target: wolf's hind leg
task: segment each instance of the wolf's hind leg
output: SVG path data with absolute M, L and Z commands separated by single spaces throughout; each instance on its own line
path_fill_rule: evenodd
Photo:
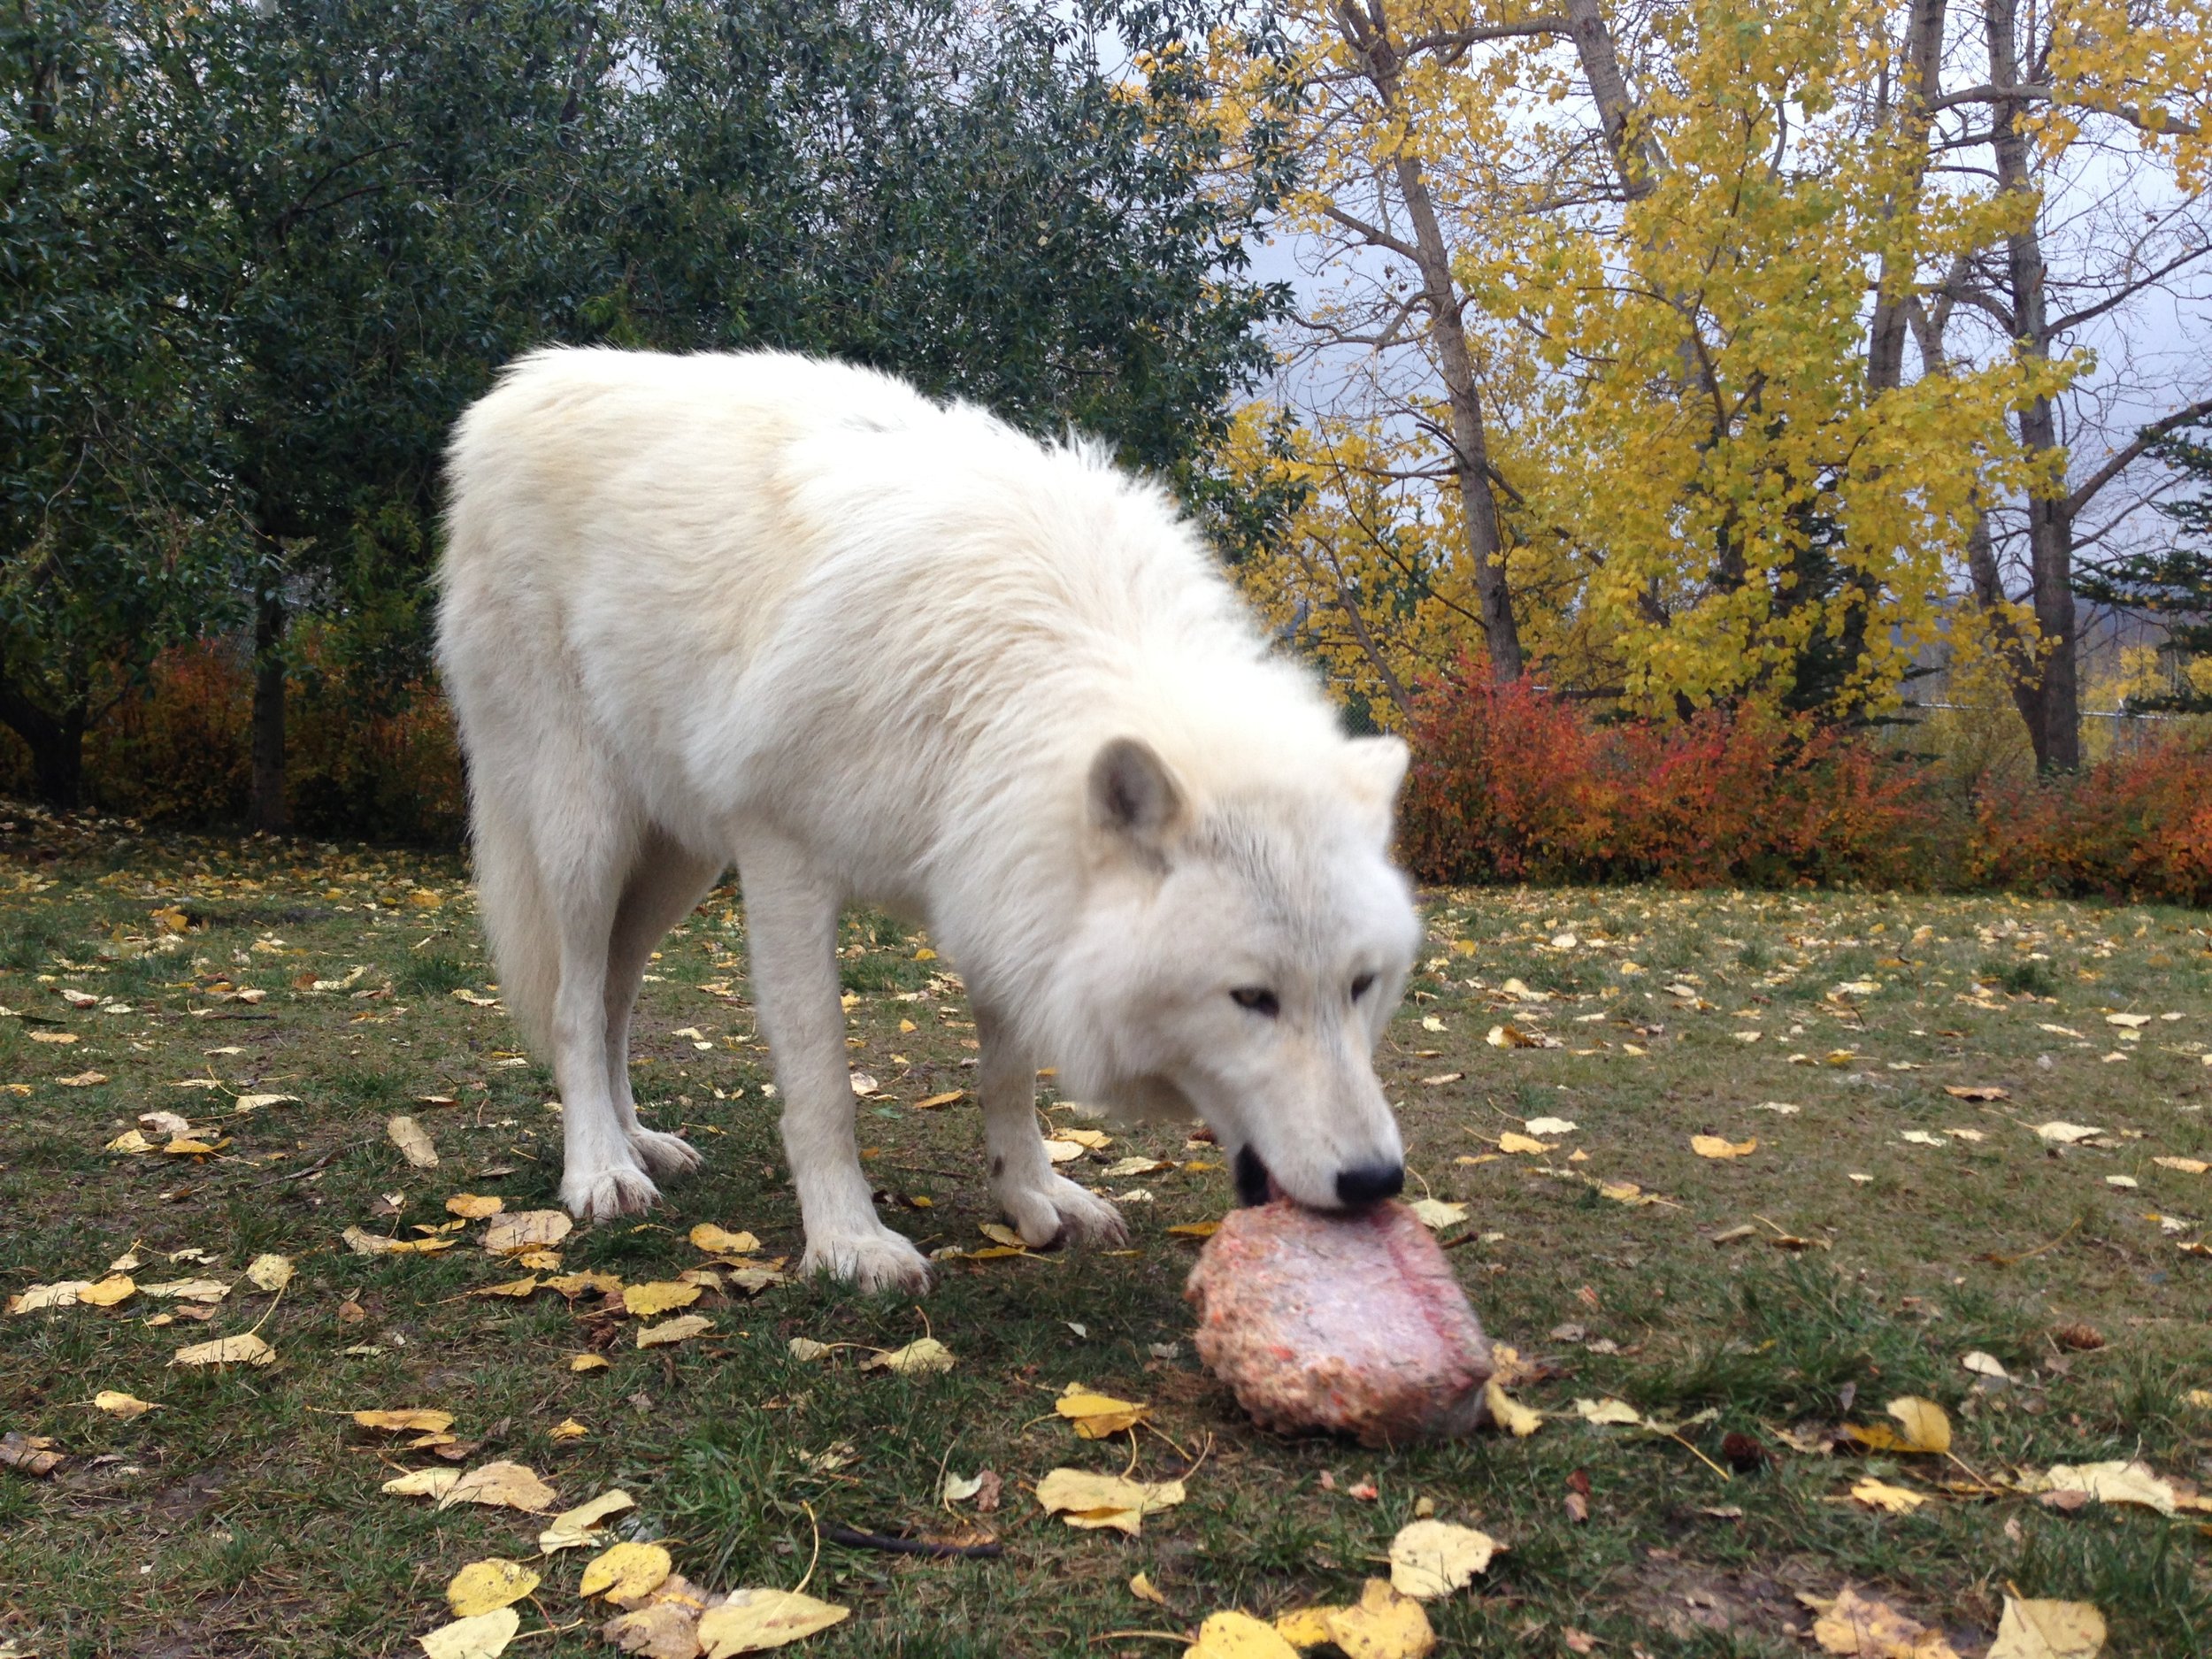
M 784 842 L 761 842 L 742 849 L 739 860 L 747 924 L 750 979 L 761 1028 L 767 1036 L 785 1104 L 781 1128 L 806 1234 L 805 1271 L 831 1273 L 865 1290 L 921 1290 L 929 1283 L 926 1260 L 910 1240 L 884 1225 L 875 1214 L 869 1183 L 860 1165 L 855 1133 L 856 1103 L 850 1084 L 834 950 L 841 895 L 810 870 L 802 853 Z
M 664 1179 L 698 1168 L 703 1155 L 679 1134 L 644 1128 L 637 1118 L 629 1071 L 629 1041 L 632 1019 L 643 974 L 657 944 L 710 889 L 722 872 L 719 864 L 695 856 L 662 832 L 649 831 L 637 855 L 617 910 L 609 944 L 604 999 L 606 1059 L 609 1091 L 620 1125 L 638 1161 L 653 1175 Z
M 1126 1225 L 1116 1207 L 1053 1171 L 1036 1119 L 1033 1057 L 1014 1044 L 1004 1024 L 979 1004 L 975 1010 L 979 1046 L 979 1087 L 988 1151 L 992 1196 L 1027 1244 L 1039 1248 L 1064 1240 L 1115 1245 L 1126 1243 Z
M 606 1005 L 609 947 L 622 892 L 638 839 L 615 802 L 595 802 L 580 789 L 548 828 L 541 853 L 546 887 L 556 901 L 559 966 L 549 1032 L 552 1063 L 563 1103 L 565 1169 L 561 1198 L 580 1218 L 602 1219 L 643 1211 L 658 1196 L 656 1187 L 633 1148 L 609 1084 Z

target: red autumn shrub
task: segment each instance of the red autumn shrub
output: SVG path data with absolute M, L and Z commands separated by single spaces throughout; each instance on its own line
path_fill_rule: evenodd
M 1650 879 L 1686 887 L 1795 882 L 1926 885 L 1941 859 L 1930 783 L 1921 767 L 1889 760 L 1840 732 L 1756 712 L 1708 710 L 1686 722 L 1597 722 L 1578 705 L 1523 683 L 1491 686 L 1478 664 L 1463 664 L 1455 674 L 1421 689 L 1410 734 L 1415 754 L 1402 823 L 1402 850 L 1418 876 L 1435 881 L 1598 882 Z
M 465 789 L 449 713 L 435 686 L 411 685 L 397 694 L 370 699 L 324 651 L 317 635 L 306 632 L 295 641 L 296 665 L 288 685 L 288 793 L 296 830 L 302 833 L 348 839 L 457 842 L 465 826 Z M 119 696 L 85 739 L 88 793 L 101 808 L 154 824 L 204 826 L 239 822 L 246 815 L 250 787 L 251 676 L 245 647 L 236 640 L 214 640 L 172 649 L 157 658 L 144 683 Z
M 1995 889 L 2212 905 L 2212 749 L 2184 740 L 2117 756 L 2071 778 L 1986 783 L 1970 795 L 1943 785 L 1934 770 L 1850 733 L 1754 711 L 1706 710 L 1684 722 L 1601 722 L 1576 703 L 1521 684 L 1492 687 L 1478 664 L 1466 664 L 1419 691 L 1409 734 L 1415 753 L 1401 821 L 1401 850 L 1417 876 L 1436 882 L 1590 883 L 1648 879 L 1685 887 L 1812 884 Z
M 1978 796 L 1965 870 L 1975 885 L 2061 894 L 2212 905 L 2212 750 L 2185 741 L 2159 744 L 2110 758 L 2073 777 L 1990 787 Z

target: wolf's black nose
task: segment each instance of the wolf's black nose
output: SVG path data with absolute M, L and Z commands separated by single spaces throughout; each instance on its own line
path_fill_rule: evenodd
M 1339 1202 L 1350 1208 L 1371 1205 L 1397 1195 L 1404 1187 L 1404 1171 L 1402 1164 L 1362 1165 L 1340 1171 L 1335 1181 Z

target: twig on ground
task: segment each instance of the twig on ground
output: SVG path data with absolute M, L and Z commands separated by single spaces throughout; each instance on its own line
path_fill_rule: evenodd
M 906 1539 L 852 1529 L 840 1525 L 821 1528 L 819 1536 L 835 1544 L 887 1553 L 939 1558 L 999 1558 L 1005 1551 L 1000 1543 L 956 1544 Z

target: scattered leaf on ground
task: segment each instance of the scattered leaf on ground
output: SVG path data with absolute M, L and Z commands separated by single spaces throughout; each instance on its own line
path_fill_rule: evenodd
M 358 1409 L 352 1414 L 355 1424 L 365 1429 L 388 1432 L 441 1432 L 450 1428 L 455 1419 L 452 1412 L 434 1409 Z
M 457 1617 L 468 1618 L 505 1607 L 530 1594 L 541 1584 L 541 1574 L 516 1562 L 503 1557 L 492 1557 L 471 1563 L 452 1578 L 446 1588 L 447 1601 Z
M 660 1585 L 672 1571 L 672 1562 L 667 1548 L 654 1543 L 628 1540 L 618 1542 L 586 1564 L 577 1590 L 586 1597 L 604 1594 L 615 1601 L 628 1601 L 642 1597 Z
M 2106 1462 L 2074 1465 L 2058 1464 L 2023 1483 L 2031 1489 L 2058 1493 L 2077 1492 L 2102 1503 L 2132 1505 L 2152 1509 L 2167 1517 L 2176 1514 L 2178 1493 L 2173 1484 L 2156 1475 L 2147 1464 L 2139 1461 L 2114 1460 Z
M 510 1508 L 529 1513 L 544 1513 L 557 1501 L 557 1492 L 526 1465 L 501 1459 L 466 1471 L 440 1497 L 440 1509 L 465 1502 L 486 1506 Z
M 1420 1601 L 1446 1595 L 1465 1586 L 1478 1574 L 1486 1570 L 1497 1548 L 1494 1540 L 1476 1529 L 1433 1519 L 1419 1519 L 1401 1529 L 1390 1545 L 1391 1586 L 1400 1594 Z
M 1816 1611 L 1814 1637 L 1824 1651 L 1854 1659 L 1961 1659 L 1942 1635 L 1881 1601 L 1861 1596 L 1847 1585 L 1832 1601 L 1807 1597 Z
M 1934 1402 L 1915 1396 L 1903 1396 L 1890 1402 L 1885 1410 L 1900 1426 L 1894 1429 L 1886 1425 L 1845 1425 L 1844 1433 L 1868 1449 L 1910 1454 L 1942 1455 L 1950 1449 L 1952 1431 L 1947 1414 Z
M 698 1285 L 664 1281 L 629 1285 L 623 1289 L 622 1297 L 625 1308 L 631 1315 L 640 1317 L 649 1317 L 695 1302 L 702 1293 Z
M 878 1352 L 862 1362 L 862 1370 L 882 1370 L 899 1374 L 941 1372 L 951 1370 L 956 1362 L 954 1354 L 934 1337 L 925 1337 L 897 1349 Z
M 274 1351 L 257 1334 L 247 1333 L 178 1348 L 170 1363 L 191 1367 L 237 1363 L 256 1366 L 269 1364 L 275 1357 Z
M 713 1255 L 750 1255 L 757 1252 L 761 1248 L 759 1240 L 750 1232 L 732 1232 L 712 1223 L 700 1223 L 691 1228 L 687 1236 L 690 1243 L 701 1251 Z
M 692 1339 L 712 1328 L 711 1317 L 691 1313 L 668 1320 L 657 1325 L 639 1327 L 635 1343 L 641 1348 L 667 1345 Z
M 512 1607 L 501 1607 L 488 1612 L 457 1619 L 418 1639 L 427 1659 L 490 1659 L 504 1651 L 520 1627 L 520 1617 Z
M 1142 1517 L 1182 1502 L 1186 1494 L 1183 1482 L 1150 1483 L 1064 1467 L 1052 1470 L 1035 1487 L 1036 1499 L 1048 1512 L 1058 1514 L 1071 1525 L 1084 1528 L 1112 1527 L 1133 1537 L 1141 1534 Z
M 1850 1488 L 1850 1496 L 1863 1505 L 1893 1514 L 1909 1514 L 1929 1502 L 1925 1494 L 1870 1478 L 1862 1480 Z
M 1228 1610 L 1211 1614 L 1200 1625 L 1195 1641 L 1184 1651 L 1184 1659 L 1295 1659 L 1298 1649 L 1271 1624 L 1241 1611 Z
M 389 1118 L 387 1125 L 388 1136 L 411 1165 L 419 1169 L 431 1169 L 438 1166 L 439 1156 L 430 1135 L 412 1116 L 396 1115 Z
M 534 1210 L 495 1215 L 489 1222 L 483 1240 L 483 1248 L 495 1254 L 511 1254 L 549 1247 L 562 1242 L 574 1228 L 572 1219 L 563 1210 Z
M 1055 1409 L 1059 1416 L 1070 1420 L 1077 1434 L 1085 1440 L 1098 1440 L 1128 1430 L 1149 1417 L 1148 1406 L 1091 1392 L 1079 1384 L 1069 1384 L 1057 1399 Z
M 1331 1611 L 1326 1621 L 1331 1638 L 1348 1659 L 1421 1659 L 1436 1646 L 1435 1633 L 1419 1601 L 1398 1593 L 1386 1579 L 1367 1579 L 1360 1601 L 1352 1606 Z
M 56 1442 L 51 1437 L 11 1430 L 0 1437 L 0 1467 L 12 1468 L 35 1478 L 43 1478 L 51 1474 L 65 1460 L 65 1454 L 55 1449 Z
M 1996 1639 L 1985 1659 L 2098 1659 L 2107 1640 L 2106 1624 L 2099 1609 L 2088 1603 L 2050 1600 L 2024 1600 L 2007 1595 Z
M 256 1256 L 246 1270 L 246 1279 L 257 1287 L 266 1292 L 280 1291 L 288 1285 L 294 1276 L 295 1267 L 292 1258 L 280 1254 L 265 1253 Z
M 96 1409 L 125 1420 L 132 1419 L 157 1408 L 156 1404 L 138 1398 L 127 1393 L 103 1389 L 94 1396 L 93 1403 Z
M 1758 1143 L 1755 1138 L 1739 1142 L 1732 1142 L 1721 1136 L 1697 1133 L 1691 1138 L 1691 1148 L 1698 1156 L 1709 1159 L 1732 1159 L 1747 1156 L 1756 1150 Z
M 729 1659 L 733 1655 L 767 1650 L 804 1639 L 848 1618 L 850 1610 L 798 1593 L 766 1588 L 733 1590 L 721 1605 L 710 1609 L 701 1617 L 696 1633 L 707 1659 Z
M 549 1554 L 563 1549 L 588 1547 L 594 1540 L 593 1532 L 610 1517 L 634 1507 L 634 1501 L 626 1492 L 617 1487 L 554 1517 L 539 1536 L 539 1548 Z
M 1493 1422 L 1517 1438 L 1525 1438 L 1536 1432 L 1543 1421 L 1541 1414 L 1510 1397 L 1494 1376 L 1486 1383 L 1484 1393 L 1485 1402 Z
M 505 1202 L 499 1196 L 464 1194 L 453 1194 L 444 1201 L 444 1208 L 450 1214 L 465 1220 L 485 1219 L 503 1212 Z

